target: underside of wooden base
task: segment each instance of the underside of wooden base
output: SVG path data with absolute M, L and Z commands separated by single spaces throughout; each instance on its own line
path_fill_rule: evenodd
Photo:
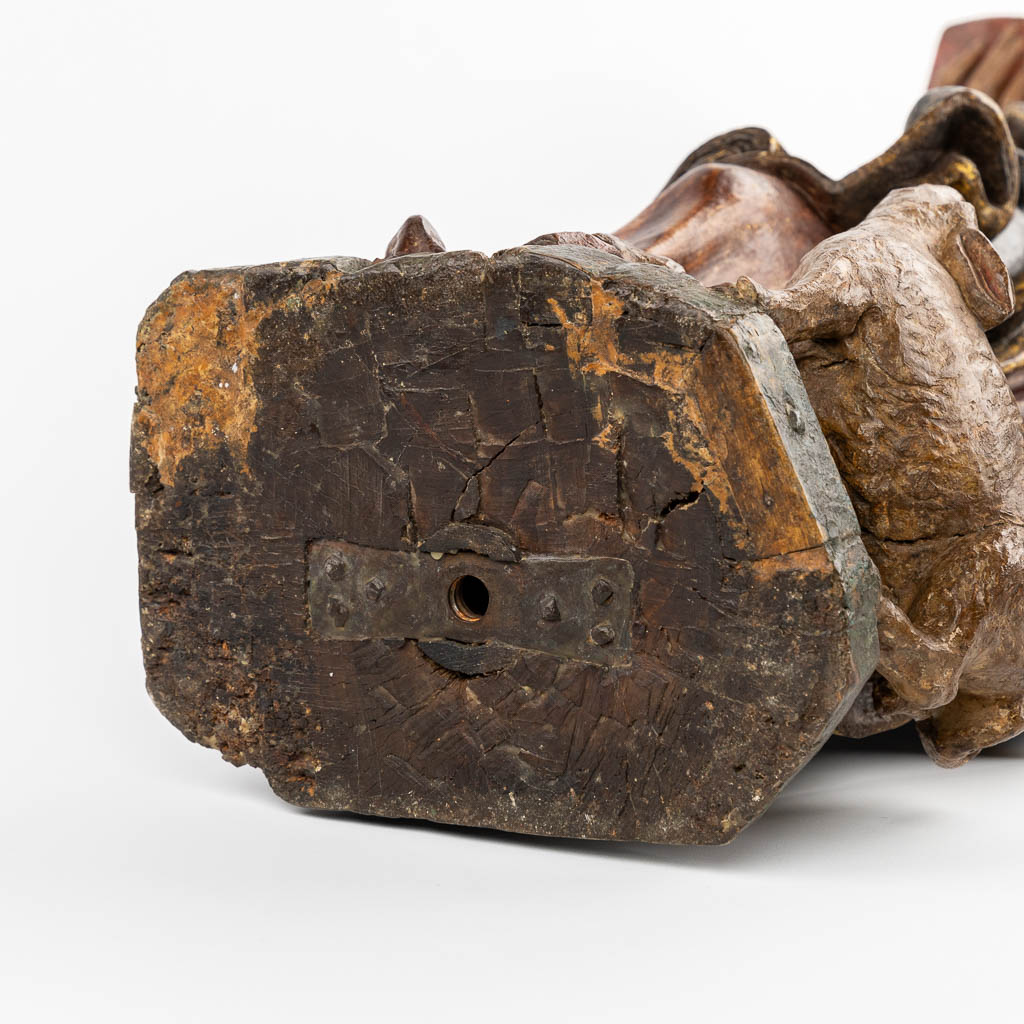
M 263 770 L 279 796 L 304 806 L 561 836 L 695 843 L 726 842 L 759 815 L 834 729 L 876 663 L 876 573 L 785 341 L 769 319 L 671 269 L 580 246 L 553 245 L 516 248 L 490 258 L 463 251 L 378 260 L 325 260 L 182 275 L 150 308 L 138 334 L 139 395 L 132 437 L 147 687 L 160 710 L 190 738 Z

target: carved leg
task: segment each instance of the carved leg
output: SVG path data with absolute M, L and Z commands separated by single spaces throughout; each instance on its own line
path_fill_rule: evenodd
M 948 641 L 928 634 L 916 626 L 895 602 L 885 587 L 880 599 L 878 622 L 880 652 L 879 670 L 911 714 L 937 708 L 949 703 L 956 696 L 964 655 Z
M 1008 739 L 1024 730 L 1024 643 L 1018 624 L 1024 604 L 1024 527 L 1010 523 L 956 540 L 936 562 L 905 614 L 895 603 L 889 591 L 882 597 L 879 630 L 881 655 L 879 669 L 900 696 L 913 704 L 925 747 L 940 765 L 951 767 L 964 763 L 984 748 Z M 892 558 L 892 547 L 878 551 L 882 575 L 891 580 L 910 569 Z
M 995 697 L 962 693 L 953 702 L 935 712 L 926 720 L 918 723 L 918 730 L 925 748 L 936 763 L 945 768 L 958 767 L 974 757 L 983 749 L 1013 738 L 1024 731 L 1024 697 L 1017 695 L 1010 697 Z

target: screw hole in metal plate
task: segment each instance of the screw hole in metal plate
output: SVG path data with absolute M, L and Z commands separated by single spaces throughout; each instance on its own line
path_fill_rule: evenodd
M 471 575 L 463 575 L 454 580 L 449 589 L 449 603 L 454 613 L 463 621 L 472 622 L 480 621 L 487 612 L 490 600 L 488 588 L 479 577 Z

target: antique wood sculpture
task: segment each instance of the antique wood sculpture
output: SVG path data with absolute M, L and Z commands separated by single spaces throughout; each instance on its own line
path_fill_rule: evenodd
M 184 274 L 150 307 L 140 328 L 131 476 L 137 502 L 143 644 L 149 691 L 160 710 L 190 738 L 263 770 L 277 793 L 298 805 L 575 837 L 719 844 L 753 821 L 835 730 L 861 736 L 914 720 L 933 759 L 951 767 L 1024 728 L 1024 425 L 1000 363 L 1012 375 L 1024 247 L 1013 229 L 1020 184 L 1016 143 L 998 105 L 957 85 L 928 93 L 888 153 L 834 183 L 754 128 L 719 137 L 693 153 L 651 205 L 615 235 L 559 231 L 492 256 L 449 251 L 423 217 L 409 218 L 379 260 L 333 259 Z

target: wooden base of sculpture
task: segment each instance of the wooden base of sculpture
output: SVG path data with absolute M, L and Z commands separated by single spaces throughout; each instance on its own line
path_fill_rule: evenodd
M 766 316 L 706 289 L 670 266 L 637 261 L 594 245 L 533 245 L 486 258 L 473 252 L 399 256 L 381 261 L 319 261 L 184 275 L 151 307 L 140 329 L 132 479 L 137 498 L 144 652 L 149 690 L 158 706 L 188 737 L 265 771 L 276 792 L 299 805 L 566 836 L 702 843 L 726 842 L 759 814 L 835 728 L 876 662 L 876 574 L 859 539 L 859 528 L 783 337 Z

